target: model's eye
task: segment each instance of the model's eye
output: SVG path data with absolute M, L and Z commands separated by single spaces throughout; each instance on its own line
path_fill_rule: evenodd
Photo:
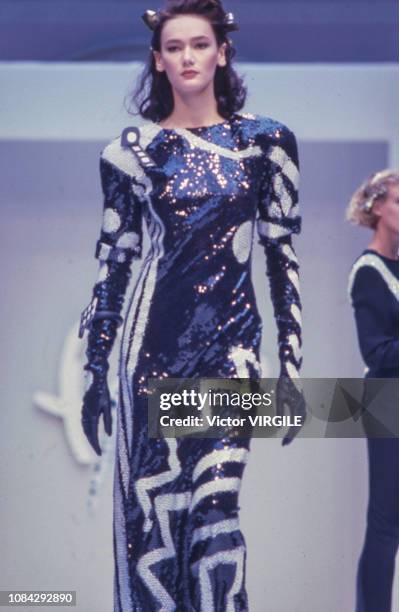
M 196 47 L 201 46 L 199 47 L 205 48 L 209 47 L 209 43 L 205 42 L 200 42 L 195 44 Z M 178 46 L 174 45 L 166 48 L 168 52 L 172 52 L 176 49 L 178 49 Z

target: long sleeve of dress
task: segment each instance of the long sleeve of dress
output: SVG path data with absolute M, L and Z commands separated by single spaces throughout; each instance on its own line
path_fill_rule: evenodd
M 351 291 L 352 303 L 354 309 L 358 339 L 360 350 L 365 364 L 374 372 L 388 369 L 399 368 L 399 338 L 395 337 L 393 319 L 390 306 L 393 302 L 393 296 L 386 281 L 373 266 L 363 266 L 357 270 Z
M 301 308 L 298 261 L 292 242 L 292 233 L 300 233 L 301 225 L 298 202 L 299 167 L 297 145 L 295 136 L 286 126 L 280 126 L 273 134 L 266 151 L 266 160 L 259 201 L 259 213 L 257 221 L 258 241 L 264 248 L 271 295 L 278 332 L 279 355 L 281 367 L 280 375 L 297 378 L 302 363 L 301 348 L 302 344 L 301 329 Z
M 99 261 L 99 274 L 92 293 L 92 299 L 81 327 L 80 336 L 87 327 L 89 332 L 86 354 L 88 358 L 89 370 L 102 372 L 108 367 L 106 360 L 112 348 L 120 318 L 119 318 L 123 305 L 127 286 L 131 275 L 131 261 L 142 257 L 142 226 L 141 203 L 133 191 L 133 179 L 105 157 L 103 152 L 100 161 L 100 172 L 103 195 L 103 216 L 100 236 L 96 244 L 95 256 Z M 105 150 L 105 156 L 111 147 Z

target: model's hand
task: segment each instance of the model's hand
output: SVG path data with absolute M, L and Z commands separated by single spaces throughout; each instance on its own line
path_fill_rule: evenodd
M 98 455 L 102 454 L 98 438 L 98 427 L 101 414 L 103 415 L 104 427 L 107 434 L 111 437 L 112 431 L 111 400 L 109 389 L 107 383 L 106 374 L 92 374 L 89 370 L 88 375 L 91 381 L 87 389 L 83 398 L 83 403 L 81 420 L 84 432 L 90 444 Z
M 298 379 L 293 380 L 290 377 L 281 375 L 277 382 L 276 393 L 276 415 L 283 416 L 286 412 L 293 417 L 297 416 L 301 416 L 301 424 L 299 427 L 295 426 L 291 426 L 282 441 L 283 446 L 290 443 L 295 437 L 303 426 L 306 419 L 306 403 L 300 385 L 300 380 Z

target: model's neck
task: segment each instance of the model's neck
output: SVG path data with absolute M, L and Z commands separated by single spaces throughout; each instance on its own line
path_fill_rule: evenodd
M 214 95 L 213 86 L 214 85 L 210 84 L 202 93 L 185 97 L 175 90 L 173 92 L 173 97 L 174 101 L 172 113 L 162 122 L 162 127 L 182 127 L 191 126 L 193 127 L 214 124 L 214 123 L 223 122 L 224 118 L 218 114 L 218 109 L 217 102 Z
M 387 232 L 384 228 L 377 228 L 377 229 L 371 242 L 369 245 L 369 248 L 388 258 L 393 259 L 399 259 L 399 236 L 391 232 Z

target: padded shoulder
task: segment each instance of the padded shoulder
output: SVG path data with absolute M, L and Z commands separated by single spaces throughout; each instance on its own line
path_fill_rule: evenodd
M 368 283 L 372 286 L 373 283 L 378 282 L 378 278 L 382 280 L 386 288 L 399 300 L 399 281 L 378 255 L 371 253 L 365 253 L 358 258 L 354 263 L 350 272 L 348 286 L 348 292 L 351 298 L 353 297 L 354 288 L 364 286 Z
M 142 165 L 140 164 L 138 156 L 133 152 L 131 146 L 123 146 L 122 142 L 122 138 L 124 131 L 121 136 L 120 136 L 112 140 L 101 152 L 101 159 L 107 161 L 127 175 L 139 181 L 144 179 L 144 173 Z

